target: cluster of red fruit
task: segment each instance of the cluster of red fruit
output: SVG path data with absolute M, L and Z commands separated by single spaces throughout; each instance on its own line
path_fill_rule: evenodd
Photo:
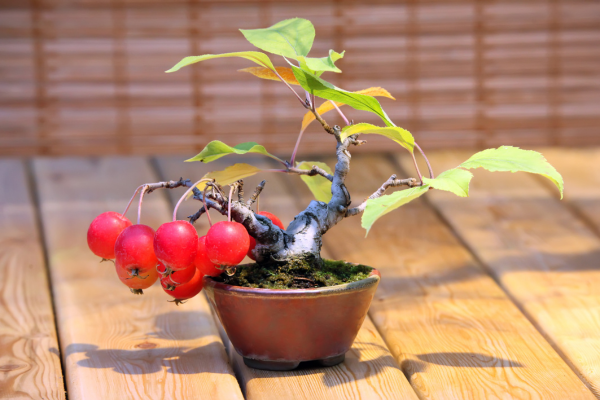
M 213 224 L 205 236 L 199 237 L 194 226 L 187 221 L 178 220 L 162 224 L 156 232 L 150 227 L 142 224 L 133 224 L 126 217 L 116 212 L 105 212 L 94 219 L 88 230 L 87 236 L 88 246 L 93 253 L 105 259 L 114 260 L 117 274 L 120 280 L 136 294 L 141 294 L 143 289 L 150 287 L 159 277 L 164 291 L 174 298 L 177 303 L 195 296 L 202 290 L 203 284 L 202 279 L 205 275 L 218 276 L 226 269 L 238 265 L 246 255 L 255 260 L 252 250 L 256 245 L 254 238 L 250 237 L 244 226 L 234 221 L 224 221 Z M 274 215 L 263 211 L 258 214 L 268 217 L 277 226 L 284 229 L 283 223 Z

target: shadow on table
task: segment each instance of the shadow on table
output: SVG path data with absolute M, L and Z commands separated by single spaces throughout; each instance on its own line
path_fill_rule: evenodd
M 81 343 L 75 343 L 68 346 L 65 350 L 65 357 L 78 353 L 84 353 L 85 358 L 76 362 L 79 367 L 99 369 L 109 368 L 118 373 L 129 375 L 136 375 L 153 373 L 162 371 L 166 368 L 166 372 L 174 374 L 231 373 L 225 369 L 221 370 L 213 370 L 214 363 L 210 362 L 220 350 L 225 358 L 225 352 L 222 344 L 216 341 L 201 347 L 191 349 L 186 347 L 160 347 L 155 343 L 146 341 L 136 345 L 137 349 L 133 350 L 109 349 L 100 349 L 96 345 Z
M 516 368 L 525 367 L 521 363 L 512 360 L 495 357 L 496 356 L 478 353 L 466 352 L 439 352 L 435 353 L 428 353 L 415 355 L 418 359 L 427 363 L 455 367 L 478 368 L 496 368 L 500 367 L 505 368 Z
M 320 365 L 315 361 L 301 362 L 297 369 L 290 371 L 269 371 L 254 369 L 244 366 L 241 358 L 237 353 L 234 357 L 241 368 L 247 368 L 250 373 L 244 374 L 248 379 L 247 386 L 252 379 L 269 379 L 273 378 L 282 379 L 313 375 L 315 379 L 320 379 L 325 386 L 332 387 L 358 381 L 365 380 L 370 381 L 380 375 L 386 374 L 388 379 L 397 379 L 389 370 L 397 370 L 398 375 L 403 373 L 393 357 L 388 354 L 362 361 L 360 356 L 361 350 L 356 349 L 352 349 L 346 353 L 346 358 L 344 362 L 332 367 L 324 367 Z M 368 343 L 371 345 L 380 346 L 376 344 Z
M 213 333 L 207 331 L 211 330 L 205 325 L 201 326 L 201 321 L 208 319 L 212 321 L 213 317 L 210 313 L 195 311 L 179 311 L 177 312 L 167 312 L 159 314 L 155 317 L 154 330 L 148 334 L 149 336 L 162 339 L 173 340 L 193 340 Z M 193 329 L 196 325 L 199 329 Z

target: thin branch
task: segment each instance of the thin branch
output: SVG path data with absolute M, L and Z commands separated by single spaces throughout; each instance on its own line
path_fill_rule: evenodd
M 203 206 L 194 214 L 187 217 L 189 220 L 189 222 L 193 224 L 194 223 L 205 213 L 206 213 L 206 208 Z M 208 214 L 207 215 L 208 217 Z
M 322 176 L 330 181 L 333 181 L 333 176 L 321 168 L 315 165 L 314 164 L 310 170 L 305 170 L 294 167 L 288 167 L 288 169 L 283 171 L 285 172 L 292 173 L 300 175 L 314 176 L 318 175 Z
M 238 200 L 240 203 L 244 203 L 244 196 L 243 183 L 243 179 L 242 181 L 241 179 L 236 182 L 237 186 L 237 192 Z
M 358 206 L 347 210 L 346 217 L 358 215 L 362 213 L 366 209 L 367 200 L 371 199 L 375 199 L 381 197 L 389 187 L 393 187 L 404 186 L 413 187 L 418 186 L 418 182 L 415 178 L 397 179 L 396 175 L 392 175 L 387 181 L 383 183 L 381 187 Z
M 263 180 L 256 188 L 254 192 L 248 201 L 247 200 L 246 206 L 249 207 L 255 202 L 262 191 L 263 190 L 266 183 L 266 180 Z

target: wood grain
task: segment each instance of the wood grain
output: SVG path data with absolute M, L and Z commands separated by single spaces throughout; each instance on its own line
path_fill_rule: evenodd
M 91 219 L 105 210 L 122 211 L 133 190 L 140 184 L 157 180 L 146 160 L 141 158 L 113 158 L 87 159 L 69 158 L 65 159 L 37 159 L 34 164 L 38 190 L 41 196 L 41 210 L 53 284 L 68 390 L 70 399 L 115 399 L 119 398 L 170 399 L 178 398 L 242 399 L 241 391 L 232 371 L 206 301 L 201 295 L 178 307 L 168 302 L 169 298 L 156 283 L 141 296 L 134 296 L 116 277 L 112 263 L 101 263 L 86 247 L 86 231 Z M 170 213 L 165 196 L 158 192 L 145 196 L 141 222 L 156 228 L 162 223 L 170 220 Z
M 558 199 L 557 190 L 549 191 L 534 176 L 524 173 L 493 173 L 477 170 L 471 184 L 470 198 L 462 199 L 448 193 L 433 191 L 427 195 L 429 200 L 510 296 L 596 395 L 600 396 L 600 291 L 600 269 L 597 264 L 600 253 L 600 239 Z M 469 157 L 469 152 L 434 152 L 429 159 L 439 172 L 456 166 Z M 409 169 L 409 160 L 401 158 L 402 165 Z
M 597 234 L 600 234 L 600 170 L 597 166 L 600 159 L 600 149 L 593 147 L 585 149 L 545 148 L 540 150 L 551 164 L 561 173 L 565 181 L 566 189 L 564 196 L 566 201 Z M 546 183 L 545 179 L 539 179 L 543 184 L 555 191 L 551 186 Z
M 367 317 L 344 363 L 330 368 L 308 368 L 287 372 L 276 372 L 256 370 L 245 366 L 241 357 L 231 347 L 229 352 L 247 399 L 416 399 L 417 397 L 399 368 L 371 320 Z M 289 190 L 285 181 L 304 186 L 299 177 L 273 173 L 263 173 L 245 180 L 246 193 L 250 194 L 256 183 L 263 179 L 268 181 L 261 196 L 260 209 L 276 214 L 286 226 L 300 210 L 302 203 L 293 198 L 294 192 Z M 200 176 L 209 170 L 221 169 L 239 159 L 211 163 L 205 166 L 198 163 L 182 163 L 178 157 L 160 157 L 157 164 L 165 176 Z M 261 168 L 275 167 L 258 158 L 249 159 L 245 157 L 244 161 Z M 327 250 L 323 250 L 323 257 L 331 257 Z M 195 210 L 196 205 L 189 210 Z
M 381 270 L 382 280 L 370 311 L 373 321 L 421 399 L 488 399 L 492 398 L 545 399 L 594 399 L 593 395 L 497 285 L 483 270 L 452 233 L 422 201 L 416 201 L 403 207 L 376 223 L 365 240 L 359 217 L 345 220 L 326 235 L 324 241 L 326 248 L 338 258 L 369 264 Z M 354 156 L 347 184 L 355 202 L 359 202 L 370 194 L 393 173 L 399 174 L 399 170 L 380 156 L 364 157 Z
M 0 211 L 0 292 L 0 399 L 64 399 L 65 395 L 56 330 L 42 246 L 36 220 L 35 206 L 29 193 L 27 175 L 23 164 L 20 160 L 0 159 Z

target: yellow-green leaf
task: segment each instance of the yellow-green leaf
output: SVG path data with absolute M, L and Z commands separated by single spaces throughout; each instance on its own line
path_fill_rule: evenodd
M 210 179 L 215 179 L 215 181 L 221 185 L 229 185 L 241 179 L 254 175 L 262 170 L 249 164 L 239 163 L 228 167 L 221 171 L 213 171 L 204 175 L 203 178 Z M 206 187 L 206 182 L 201 182 L 196 187 L 202 191 Z M 194 195 L 190 190 L 188 198 Z
M 331 49 L 328 56 L 319 58 L 305 57 L 301 60 L 301 63 L 304 62 L 307 68 L 313 71 L 316 71 L 316 75 L 319 76 L 324 72 L 329 71 L 339 73 L 343 72 L 335 65 L 336 61 L 344 57 L 345 50 L 341 52 L 343 53 L 338 53 Z
M 473 176 L 471 172 L 458 168 L 445 171 L 433 179 L 422 177 L 424 183 L 436 189 L 441 190 L 448 191 L 453 193 L 460 197 L 467 197 L 469 192 L 469 183 Z
M 395 192 L 389 195 L 385 195 L 375 199 L 367 200 L 366 208 L 362 216 L 361 223 L 363 228 L 367 229 L 367 235 L 372 226 L 379 218 L 426 193 L 429 188 L 429 185 L 423 185 L 400 191 Z
M 307 56 L 312 46 L 315 35 L 315 30 L 313 24 L 308 20 L 301 18 L 294 18 L 283 20 L 268 28 L 260 29 L 239 29 L 248 41 L 259 49 L 275 54 L 295 59 L 300 56 Z
M 244 52 L 236 52 L 212 55 L 214 54 L 209 54 L 198 56 L 192 56 L 186 57 L 170 69 L 165 72 L 169 73 L 174 72 L 186 66 L 203 61 L 216 58 L 239 57 L 247 59 L 254 62 L 262 67 L 273 69 L 275 68 L 266 54 L 254 51 L 246 51 Z
M 237 72 L 247 72 L 262 79 L 266 79 L 271 80 L 280 81 L 279 77 L 270 69 L 262 67 L 250 67 L 248 68 L 241 69 Z M 299 85 L 291 69 L 287 67 L 275 67 L 278 74 L 288 83 L 292 85 Z
M 410 132 L 400 127 L 380 127 L 366 123 L 358 123 L 360 124 L 350 125 L 343 128 L 341 134 L 341 139 L 344 140 L 348 137 L 355 134 L 378 134 L 389 138 L 408 150 L 412 153 L 414 148 L 414 138 Z
M 516 147 L 508 146 L 502 146 L 496 149 L 487 149 L 475 154 L 470 158 L 459 166 L 463 168 L 470 169 L 481 167 L 490 171 L 505 171 L 516 172 L 520 171 L 539 174 L 551 180 L 558 188 L 562 199 L 564 183 L 562 177 L 551 164 L 550 165 L 541 153 L 529 150 L 524 150 Z
M 236 154 L 257 153 L 262 154 L 281 162 L 284 162 L 277 157 L 267 152 L 263 146 L 253 142 L 242 143 L 232 147 L 220 141 L 215 140 L 208 143 L 202 151 L 192 158 L 185 161 L 187 162 L 196 161 L 205 162 L 205 163 L 213 161 L 229 154 Z
M 374 96 L 386 97 L 395 100 L 395 98 L 386 90 L 380 87 L 370 87 L 372 88 L 363 89 L 354 93 L 361 94 L 370 96 Z M 310 111 L 304 115 L 301 128 L 301 132 L 305 130 L 311 122 L 312 123 L 315 119 L 314 114 Z M 335 108 L 331 101 L 326 101 L 318 107 L 317 112 L 321 115 L 334 109 Z M 339 102 L 334 103 L 339 107 L 343 106 L 346 104 Z
M 344 103 L 355 109 L 374 113 L 380 117 L 387 126 L 395 126 L 383 109 L 379 103 L 374 97 L 347 91 L 339 88 L 332 84 L 315 75 L 297 67 L 290 63 L 292 69 L 297 80 L 304 89 L 311 94 L 324 99 Z
M 301 175 L 301 178 L 311 191 L 317 200 L 328 203 L 331 199 L 332 196 L 331 191 L 331 181 L 320 175 L 313 176 Z M 327 164 L 320 162 L 303 161 L 297 164 L 297 168 L 304 170 L 311 170 L 314 165 L 318 166 L 330 174 L 333 172 Z

